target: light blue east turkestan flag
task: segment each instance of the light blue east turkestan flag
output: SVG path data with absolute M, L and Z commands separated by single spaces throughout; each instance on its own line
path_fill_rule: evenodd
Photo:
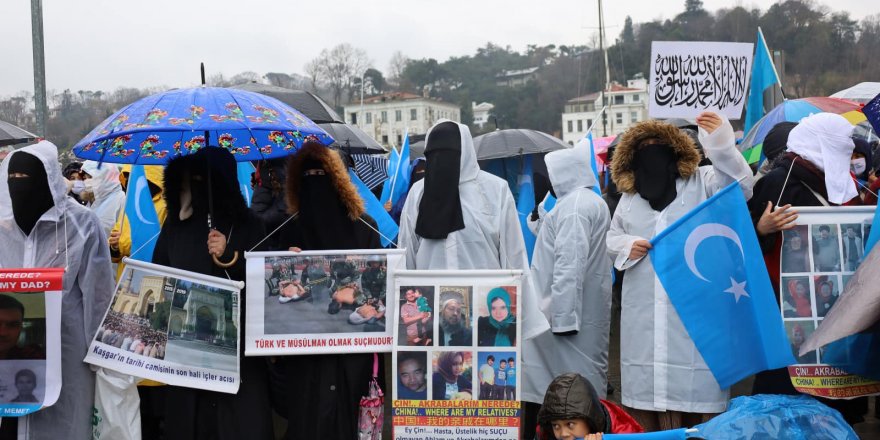
M 873 247 L 880 239 L 880 206 L 879 204 L 877 209 L 876 207 L 872 225 L 869 234 L 865 243 L 864 255 L 868 255 Z
M 383 247 L 389 247 L 389 245 L 396 245 L 395 241 L 399 232 L 399 228 L 390 215 L 384 208 L 383 204 L 379 202 L 369 188 L 364 184 L 353 170 L 349 169 L 349 175 L 353 184 L 356 186 L 359 194 L 364 201 L 367 214 L 375 220 L 380 234 L 381 243 Z
M 130 171 L 126 196 L 125 214 L 128 221 L 131 238 L 131 254 L 129 258 L 142 261 L 151 261 L 157 237 L 161 229 L 161 225 L 153 203 L 152 197 L 144 170 L 143 165 L 133 165 Z
M 685 440 L 687 436 L 687 429 L 683 428 L 678 429 L 645 433 L 629 434 L 603 434 L 601 439 L 608 440 Z
M 250 208 L 254 192 L 251 185 L 252 175 L 255 169 L 251 162 L 238 162 L 237 167 L 237 174 L 239 186 L 242 194 L 245 199 L 247 206 Z
M 535 206 L 535 198 L 533 180 L 532 155 L 521 155 L 523 165 L 518 180 L 518 190 L 517 211 L 526 248 L 528 257 L 530 263 L 533 252 L 536 238 L 529 228 L 527 222 L 528 217 Z
M 744 197 L 737 183 L 733 183 L 696 207 L 651 240 L 653 247 L 649 253 L 656 273 L 691 338 L 722 389 L 726 389 L 743 378 L 761 371 L 784 367 L 795 363 L 784 329 L 769 277 Z
M 408 135 L 406 135 L 399 154 L 396 149 L 392 148 L 388 164 L 388 171 L 389 179 L 385 181 L 381 197 L 381 201 L 383 204 L 389 201 L 393 207 L 403 195 L 408 192 L 410 176 L 409 141 Z
M 775 72 L 769 50 L 763 37 L 763 33 L 759 30 L 757 34 L 757 38 L 755 46 L 755 54 L 753 59 L 751 77 L 750 89 L 747 101 L 746 113 L 744 127 L 744 134 L 748 134 L 749 130 L 764 116 L 764 105 L 763 94 L 766 89 L 779 82 Z

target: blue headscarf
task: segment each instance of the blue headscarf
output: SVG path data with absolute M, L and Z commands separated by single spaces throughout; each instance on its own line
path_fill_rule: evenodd
M 489 312 L 489 323 L 496 329 L 495 346 L 513 346 L 512 342 L 507 334 L 507 329 L 511 324 L 515 325 L 515 318 L 510 309 L 510 297 L 507 291 L 499 286 L 489 291 L 487 298 L 487 304 Z M 496 321 L 492 315 L 492 303 L 497 299 L 501 299 L 508 308 L 508 314 L 503 321 Z

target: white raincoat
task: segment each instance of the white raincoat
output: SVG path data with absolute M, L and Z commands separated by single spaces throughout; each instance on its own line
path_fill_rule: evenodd
M 541 299 L 540 307 L 550 323 L 551 330 L 525 343 L 523 366 L 524 379 L 523 400 L 540 403 L 551 381 L 558 375 L 569 372 L 577 372 L 588 379 L 602 399 L 606 396 L 610 323 L 611 317 L 611 264 L 606 256 L 605 241 L 610 222 L 609 210 L 605 202 L 591 189 L 598 184 L 590 168 L 588 149 L 575 148 L 551 152 L 544 158 L 555 193 L 559 198 L 553 210 L 544 217 L 536 243 L 532 261 L 532 282 Z M 575 335 L 559 335 L 559 333 L 577 331 Z
M 95 201 L 90 205 L 90 209 L 98 216 L 105 234 L 109 236 L 110 232 L 118 219 L 120 211 L 125 205 L 125 194 L 122 190 L 119 179 L 120 172 L 116 164 L 108 163 L 99 164 L 94 161 L 87 161 L 83 163 L 82 170 L 92 176 L 91 183 L 91 188 L 95 196 Z
M 479 169 L 469 127 L 458 123 L 461 135 L 461 151 L 459 193 L 465 228 L 450 233 L 446 239 L 426 239 L 418 236 L 415 231 L 421 198 L 424 190 L 424 180 L 415 183 L 409 193 L 401 215 L 398 246 L 406 249 L 407 269 L 467 270 L 472 269 L 523 269 L 523 311 L 522 336 L 523 340 L 531 338 L 549 328 L 545 318 L 538 310 L 536 298 L 530 291 L 528 275 L 529 271 L 527 255 L 514 201 L 506 181 Z M 438 124 L 449 120 L 440 120 Z
M 0 234 L 3 238 L 0 248 L 0 268 L 34 268 L 67 267 L 63 277 L 63 288 L 61 324 L 62 388 L 57 402 L 52 406 L 19 420 L 19 439 L 91 439 L 93 399 L 95 390 L 95 374 L 83 361 L 90 343 L 111 301 L 114 288 L 114 276 L 110 264 L 109 247 L 99 221 L 93 212 L 66 196 L 66 187 L 57 157 L 57 148 L 46 140 L 13 152 L 0 164 Z M 39 158 L 45 167 L 55 206 L 44 213 L 27 237 L 19 228 L 13 216 L 8 185 L 8 164 L 11 156 L 25 151 Z
M 650 239 L 725 186 L 738 180 L 747 200 L 751 197 L 752 173 L 742 155 L 736 149 L 733 131 L 726 119 L 724 124 L 710 135 L 700 128 L 699 139 L 713 165 L 700 167 L 687 178 L 678 178 L 676 182 L 677 196 L 666 208 L 659 212 L 652 209 L 648 202 L 637 193 L 618 186 L 624 192 L 616 210 L 607 237 L 608 253 L 617 269 L 626 271 L 622 291 L 621 350 L 622 404 L 637 409 L 659 411 L 671 410 L 698 413 L 719 413 L 726 410 L 730 392 L 721 389 L 685 329 L 666 292 L 656 277 L 653 266 L 647 256 L 637 260 L 628 260 L 633 243 L 641 239 Z M 623 140 L 615 152 L 615 161 L 631 157 L 632 152 L 624 151 Z

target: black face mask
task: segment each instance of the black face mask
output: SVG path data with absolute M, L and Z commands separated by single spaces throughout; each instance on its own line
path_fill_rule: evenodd
M 640 196 L 649 202 L 652 208 L 657 211 L 662 211 L 677 197 L 676 182 L 678 175 L 677 159 L 671 146 L 664 144 L 651 144 L 641 147 L 636 153 L 633 160 L 633 168 L 635 176 L 635 187 Z
M 8 185 L 14 217 L 18 225 L 24 233 L 29 235 L 36 223 L 42 215 L 54 206 L 54 202 L 48 181 L 47 173 L 43 164 L 38 158 L 26 152 L 17 152 L 9 159 L 8 174 L 19 173 L 27 174 L 28 177 L 8 178 Z
M 349 248 L 355 241 L 354 232 L 355 228 L 346 207 L 342 202 L 332 182 L 331 176 L 327 175 L 318 161 L 306 161 L 299 191 L 300 208 L 297 222 L 302 231 L 304 245 L 310 250 L 327 249 L 342 249 Z
M 424 191 L 419 206 L 419 215 L 417 219 L 415 231 L 421 238 L 436 239 L 446 239 L 449 233 L 465 228 L 459 195 L 459 184 L 461 153 L 461 135 L 457 123 L 445 122 L 434 127 L 427 138 L 425 153 L 427 164 L 424 180 Z

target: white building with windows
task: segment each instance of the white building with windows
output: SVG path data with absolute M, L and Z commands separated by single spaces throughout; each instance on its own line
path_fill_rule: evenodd
M 607 135 L 618 135 L 624 132 L 634 124 L 648 118 L 647 101 L 647 80 L 640 76 L 627 81 L 627 85 L 623 86 L 617 83 L 612 83 L 610 90 L 596 92 L 567 101 L 562 117 L 562 140 L 572 146 L 585 136 L 589 127 L 595 123 L 594 130 L 594 136 L 603 136 L 603 125 L 601 117 L 601 111 L 607 104 Z
M 481 129 L 489 122 L 490 112 L 494 109 L 494 105 L 490 103 L 484 102 L 477 104 L 476 102 L 472 102 L 473 125 Z
M 459 106 L 437 99 L 404 92 L 391 92 L 363 99 L 363 107 L 358 100 L 344 106 L 345 121 L 359 127 L 376 141 L 387 148 L 402 145 L 404 135 L 408 133 L 412 135 L 424 134 L 439 120 L 445 118 L 460 123 L 461 113 Z

